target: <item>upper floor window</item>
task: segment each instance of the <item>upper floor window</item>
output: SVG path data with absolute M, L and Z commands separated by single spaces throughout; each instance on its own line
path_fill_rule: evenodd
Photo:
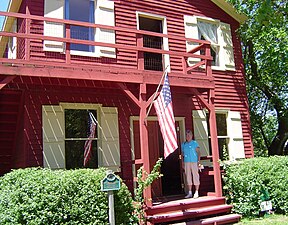
M 215 24 L 202 21 L 199 21 L 198 24 L 198 39 L 203 40 L 209 41 L 211 43 L 211 47 L 210 49 L 211 55 L 213 58 L 212 62 L 212 66 L 219 66 L 219 48 L 217 30 L 217 25 Z M 204 50 L 201 50 L 200 53 L 204 55 L 205 54 Z
M 184 16 L 185 34 L 186 38 L 210 41 L 211 45 L 211 56 L 213 57 L 212 64 L 212 69 L 225 70 L 235 70 L 234 55 L 232 39 L 231 30 L 230 25 L 214 19 L 202 17 L 194 16 Z M 199 45 L 197 42 L 187 41 L 186 44 L 187 52 Z M 200 61 L 196 58 L 188 58 L 188 64 L 193 65 Z M 197 53 L 200 54 L 204 54 L 204 50 L 202 50 Z
M 102 25 L 115 26 L 114 2 L 109 0 L 81 0 L 83 1 L 75 0 L 45 0 L 44 16 L 47 17 L 62 19 L 67 19 L 76 21 L 100 24 Z M 73 39 L 85 40 L 115 44 L 115 30 L 83 26 L 78 26 L 72 25 L 70 28 L 70 37 Z M 70 46 L 71 54 L 84 56 L 101 57 L 105 57 L 116 58 L 116 52 L 115 48 L 72 43 Z M 44 23 L 44 36 L 60 37 L 61 38 L 65 37 L 66 33 L 65 24 L 46 21 Z M 58 52 L 65 53 L 66 44 L 60 41 L 54 41 L 44 40 L 44 51 Z
M 84 22 L 95 23 L 95 4 L 94 0 L 81 0 L 83 1 L 75 0 L 66 0 L 65 3 L 65 18 L 71 20 L 80 21 Z M 71 26 L 71 38 L 79 39 L 84 40 L 94 40 L 95 38 L 95 29 L 87 27 L 79 26 Z M 88 52 L 93 52 L 95 51 L 95 47 L 93 46 L 78 44 L 71 44 L 71 50 L 74 50 Z

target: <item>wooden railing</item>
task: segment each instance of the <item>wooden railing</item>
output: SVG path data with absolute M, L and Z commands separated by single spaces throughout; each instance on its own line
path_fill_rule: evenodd
M 39 16 L 22 14 L 18 13 L 0 12 L 0 16 L 6 16 L 6 29 L 0 32 L 0 63 L 5 63 L 13 61 L 13 63 L 26 64 L 41 62 L 41 65 L 50 65 L 59 66 L 79 66 L 79 64 L 87 64 L 91 65 L 102 64 L 106 64 L 131 68 L 140 70 L 144 70 L 144 52 L 163 54 L 161 55 L 169 55 L 177 65 L 171 64 L 171 70 L 184 74 L 192 74 L 195 70 L 207 76 L 211 76 L 211 64 L 212 58 L 210 54 L 210 42 L 200 40 L 184 38 L 184 36 L 158 33 L 121 27 L 102 25 L 76 21 L 50 18 Z M 71 26 L 85 27 L 91 29 L 96 29 L 98 28 L 115 31 L 115 43 L 107 43 L 96 41 L 76 39 L 71 37 Z M 79 44 L 91 46 L 101 46 L 116 49 L 116 59 L 100 60 L 94 57 L 81 56 L 81 60 L 71 53 L 71 44 Z M 143 47 L 143 36 L 145 35 L 160 37 L 168 40 L 170 50 Z M 44 22 L 51 22 L 63 25 L 64 29 L 64 37 L 44 36 Z M 56 52 L 47 54 L 43 51 L 44 41 L 48 41 L 63 42 L 65 47 L 62 54 Z M 13 37 L 17 38 L 17 59 L 7 59 L 7 47 L 8 39 Z M 7 29 L 14 19 L 18 19 L 18 23 L 17 32 L 11 32 L 11 29 Z M 188 52 L 186 50 L 186 41 L 194 43 L 195 48 Z M 188 58 L 192 58 L 197 59 L 197 63 L 188 66 Z M 120 39 L 125 39 L 125 35 L 129 36 L 131 40 L 121 42 Z M 132 57 L 126 59 L 125 52 L 131 52 Z M 200 50 L 206 54 L 199 54 Z M 33 48 L 33 43 L 37 46 Z

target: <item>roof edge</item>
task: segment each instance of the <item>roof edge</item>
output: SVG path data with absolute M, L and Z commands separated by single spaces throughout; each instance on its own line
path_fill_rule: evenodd
M 211 1 L 223 10 L 237 21 L 241 24 L 245 22 L 248 18 L 246 15 L 239 13 L 236 10 L 233 6 L 233 5 L 229 3 L 224 0 L 211 0 Z
M 22 0 L 10 0 L 8 5 L 7 12 L 18 12 L 22 2 Z M 6 16 L 5 18 L 2 29 L 3 31 L 7 31 L 6 32 L 11 30 L 13 23 L 15 19 L 10 17 L 9 16 L 8 20 Z M 5 47 L 8 41 L 8 38 L 6 37 L 1 36 L 0 39 L 0 57 L 3 57 L 5 51 Z

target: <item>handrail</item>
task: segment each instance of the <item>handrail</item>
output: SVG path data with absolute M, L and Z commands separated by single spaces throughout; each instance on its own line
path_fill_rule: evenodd
M 41 34 L 32 33 L 34 29 L 26 29 L 24 33 L 19 32 L 17 33 L 5 31 L 0 31 L 0 47 L 6 46 L 5 38 L 12 37 L 21 38 L 27 40 L 26 44 L 33 40 L 52 41 L 61 42 L 66 44 L 65 61 L 68 65 L 71 61 L 70 44 L 77 44 L 114 48 L 118 50 L 127 50 L 136 52 L 138 56 L 136 57 L 138 69 L 143 69 L 143 52 L 156 53 L 164 55 L 169 55 L 173 57 L 177 57 L 182 60 L 183 73 L 186 74 L 196 69 L 206 70 L 206 75 L 211 75 L 211 64 L 212 58 L 210 52 L 210 42 L 202 40 L 193 39 L 178 35 L 165 34 L 148 31 L 132 29 L 123 27 L 110 26 L 70 20 L 50 18 L 41 16 L 23 14 L 19 13 L 5 12 L 0 12 L 0 16 L 12 17 L 25 20 L 30 22 L 34 20 L 42 22 L 52 22 L 64 25 L 64 33 L 66 37 L 61 37 L 45 36 Z M 116 44 L 103 42 L 71 38 L 70 26 L 81 26 L 95 29 L 98 28 L 131 34 L 130 37 L 135 37 L 135 41 L 128 44 L 119 44 L 116 38 Z M 186 46 L 186 42 L 192 42 L 198 45 L 195 48 L 187 52 L 185 47 L 178 50 L 168 50 L 145 47 L 143 45 L 143 35 L 165 38 L 169 39 L 169 43 L 174 40 L 183 41 Z M 188 66 L 187 59 L 190 58 L 194 58 L 200 60 L 200 62 L 192 66 Z M 25 54 L 26 54 L 25 58 L 29 60 L 31 52 L 30 45 L 26 47 Z M 202 49 L 206 53 L 203 55 L 195 53 Z M 117 32 L 116 36 L 117 39 Z

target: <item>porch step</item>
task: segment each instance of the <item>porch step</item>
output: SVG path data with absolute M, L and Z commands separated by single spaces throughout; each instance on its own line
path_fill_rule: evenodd
M 202 219 L 188 222 L 177 223 L 173 223 L 173 225 L 216 225 L 227 224 L 231 224 L 239 222 L 241 218 L 241 215 L 237 214 L 230 214 L 226 215 L 218 216 L 207 218 Z
M 208 206 L 212 206 L 225 204 L 225 197 L 220 197 L 210 196 L 200 197 L 196 199 L 191 198 L 187 199 L 184 198 L 184 195 L 182 198 L 177 200 L 171 201 L 154 203 L 154 205 L 146 210 L 146 214 L 148 215 L 152 215 L 170 212 L 177 211 L 184 211 L 188 209 Z
M 146 211 L 147 220 L 153 224 L 170 222 L 177 221 L 192 220 L 209 217 L 217 216 L 230 213 L 233 206 L 225 204 L 225 197 L 206 197 L 201 197 L 197 199 L 183 199 L 169 202 L 158 205 L 152 207 Z
M 229 213 L 232 207 L 232 206 L 224 204 L 225 205 L 210 206 L 193 208 L 182 211 L 177 211 L 159 214 L 147 217 L 147 220 L 153 223 L 160 223 L 173 221 L 191 219 L 212 215 L 218 214 Z

